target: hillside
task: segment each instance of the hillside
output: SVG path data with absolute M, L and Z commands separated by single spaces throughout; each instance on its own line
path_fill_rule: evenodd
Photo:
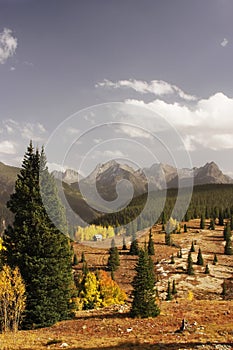
M 49 328 L 29 331 L 20 331 L 15 336 L 0 334 L 0 341 L 3 349 L 26 350 L 59 349 L 63 347 L 74 350 L 90 349 L 118 350 L 122 349 L 127 350 L 137 349 L 148 350 L 157 350 L 161 349 L 176 350 L 181 349 L 228 350 L 232 349 L 233 342 L 232 325 L 233 300 L 224 300 L 221 294 L 221 285 L 223 281 L 232 278 L 233 268 L 233 257 L 223 255 L 223 240 L 222 235 L 223 227 L 219 226 L 213 231 L 199 229 L 199 220 L 192 220 L 187 223 L 189 232 L 173 235 L 174 242 L 182 247 L 183 255 L 181 259 L 176 257 L 178 248 L 164 246 L 164 234 L 160 234 L 161 228 L 160 224 L 153 228 L 153 238 L 155 242 L 155 256 L 153 256 L 154 265 L 159 277 L 157 284 L 159 291 L 159 304 L 162 312 L 157 318 L 141 319 L 133 319 L 129 317 L 131 283 L 134 273 L 134 266 L 137 260 L 137 256 L 131 256 L 120 250 L 120 257 L 121 265 L 115 276 L 116 281 L 126 290 L 129 296 L 126 306 L 116 306 L 95 310 L 78 311 L 74 320 L 63 321 Z M 90 269 L 100 268 L 104 269 L 106 265 L 108 254 L 107 250 L 90 247 L 80 244 L 75 244 L 74 248 L 80 259 L 83 250 Z M 205 261 L 210 267 L 210 275 L 204 275 L 204 267 L 199 267 L 194 264 L 195 276 L 187 276 L 182 268 L 186 266 L 187 254 L 193 240 L 196 240 L 196 250 L 201 247 Z M 168 279 L 177 281 L 177 294 L 172 301 L 165 301 L 165 297 Z M 187 329 L 182 332 L 178 332 L 184 318 L 187 322 Z M 214 267 L 212 263 L 214 252 L 218 257 L 218 263 Z M 145 230 L 144 235 L 140 240 L 142 247 L 149 231 Z M 175 264 L 170 264 L 170 257 L 173 252 L 175 259 Z M 76 272 L 81 270 L 83 264 L 78 264 L 75 268 Z M 193 260 L 196 260 L 196 253 L 193 253 Z

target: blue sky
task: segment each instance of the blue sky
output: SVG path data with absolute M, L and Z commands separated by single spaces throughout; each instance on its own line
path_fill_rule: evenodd
M 233 174 L 232 158 L 233 152 L 233 75 L 232 71 L 233 53 L 233 2 L 228 0 L 72 0 L 0 0 L 0 160 L 8 164 L 19 165 L 30 138 L 37 145 L 46 144 L 48 160 L 52 167 L 67 166 L 77 169 L 83 165 L 83 173 L 91 171 L 97 163 L 116 158 L 127 162 L 131 161 L 137 166 L 147 166 L 156 161 L 188 166 L 186 152 L 190 155 L 192 166 L 199 166 L 208 161 L 215 160 L 226 173 Z M 159 151 L 158 140 L 161 136 L 165 149 L 169 148 L 169 156 Z M 106 126 L 107 122 L 116 123 L 120 127 Z M 157 125 L 163 123 L 163 137 Z M 139 147 L 147 149 L 147 155 L 140 151 Z M 106 102 L 105 107 L 92 107 Z M 155 140 L 148 136 L 151 131 Z M 179 152 L 183 142 L 183 153 Z M 91 129 L 98 124 L 102 127 Z

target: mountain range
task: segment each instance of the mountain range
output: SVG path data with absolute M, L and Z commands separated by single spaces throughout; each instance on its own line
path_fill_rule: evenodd
M 134 197 L 148 191 L 148 181 L 152 188 L 158 190 L 168 188 L 185 187 L 193 183 L 194 185 L 215 184 L 229 184 L 233 183 L 233 179 L 223 173 L 219 168 L 217 164 L 213 162 L 207 163 L 201 167 L 195 167 L 191 169 L 186 168 L 178 169 L 170 165 L 161 163 L 152 165 L 151 167 L 136 170 L 126 164 L 119 163 L 114 160 L 112 160 L 103 164 L 98 164 L 94 170 L 85 178 L 80 177 L 79 173 L 72 170 L 57 174 L 57 172 L 53 172 L 54 177 L 60 179 L 68 184 L 77 189 L 88 186 L 91 188 L 95 186 L 100 194 L 107 200 L 112 199 L 117 196 L 116 189 L 116 184 L 122 180 L 128 180 L 134 188 Z M 129 183 L 125 182 L 125 187 L 129 186 Z
M 136 170 L 126 164 L 121 164 L 113 160 L 106 163 L 97 165 L 95 169 L 86 177 L 82 177 L 76 170 L 68 169 L 64 172 L 53 171 L 53 175 L 58 182 L 62 181 L 66 200 L 64 204 L 67 210 L 68 221 L 73 225 L 77 225 L 77 221 L 73 211 L 82 217 L 85 222 L 89 222 L 93 220 L 101 214 L 101 208 L 97 211 L 87 204 L 85 194 L 87 194 L 92 203 L 97 203 L 99 200 L 98 194 L 106 201 L 113 201 L 118 199 L 117 188 L 120 194 L 121 200 L 127 202 L 129 196 L 128 194 L 131 189 L 134 198 L 148 191 L 148 186 L 152 186 L 152 190 L 160 190 L 166 188 L 171 188 L 184 187 L 189 186 L 192 179 L 194 185 L 217 184 L 232 184 L 233 180 L 228 176 L 224 174 L 214 162 L 207 163 L 202 167 L 190 169 L 177 169 L 171 165 L 161 164 L 154 164 L 150 167 Z M 7 165 L 0 162 L 0 230 L 1 228 L 1 216 L 8 222 L 12 220 L 12 215 L 6 207 L 6 203 L 13 191 L 16 178 L 20 170 L 19 168 Z M 105 209 L 109 202 L 104 202 Z M 120 182 L 121 188 L 117 187 Z

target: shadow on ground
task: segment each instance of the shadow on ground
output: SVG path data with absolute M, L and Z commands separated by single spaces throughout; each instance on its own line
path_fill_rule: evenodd
M 202 343 L 196 342 L 194 343 L 173 343 L 167 344 L 159 343 L 155 344 L 135 343 L 121 343 L 115 346 L 98 347 L 99 349 L 106 350 L 135 350 L 139 349 L 146 350 L 178 350 L 187 349 L 185 350 L 192 349 L 205 349 L 212 350 L 216 349 L 223 350 L 227 350 L 227 348 L 232 349 L 233 343 Z M 68 348 L 71 350 L 84 350 L 84 348 L 78 347 L 74 347 L 76 348 Z M 97 347 L 85 348 L 85 350 L 93 350 L 97 349 Z

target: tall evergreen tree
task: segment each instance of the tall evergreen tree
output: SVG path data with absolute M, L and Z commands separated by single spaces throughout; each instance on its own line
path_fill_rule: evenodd
M 125 236 L 123 236 L 123 243 L 122 250 L 127 250 L 127 248 Z
M 42 179 L 46 177 L 50 185 L 43 189 L 49 198 L 54 198 L 53 206 L 58 205 L 59 201 L 54 185 L 53 179 L 48 176 L 44 155 L 41 158 L 39 152 L 34 150 L 31 142 L 27 149 L 22 163 L 22 167 L 15 183 L 15 191 L 11 196 L 8 202 L 8 207 L 14 215 L 14 221 L 12 226 L 8 226 L 4 236 L 4 244 L 6 249 L 4 253 L 6 262 L 13 268 L 18 266 L 25 282 L 27 298 L 25 316 L 23 326 L 26 328 L 48 326 L 60 320 L 65 319 L 70 317 L 72 313 L 70 301 L 72 296 L 73 280 L 71 268 L 72 262 L 72 252 L 69 240 L 55 225 L 56 217 L 52 222 L 48 215 L 41 197 L 40 174 Z M 59 213 L 61 208 L 54 209 L 50 211 Z M 48 202 L 47 203 L 47 209 L 50 210 Z
M 166 301 L 169 301 L 173 299 L 172 295 L 171 284 L 169 280 L 168 283 L 167 290 Z
M 231 231 L 233 231 L 233 216 L 231 213 L 230 219 L 230 223 Z
M 169 246 L 173 245 L 172 244 L 171 233 L 167 232 L 165 232 L 165 244 Z
M 229 255 L 233 255 L 233 249 L 231 237 L 230 235 L 226 240 L 226 242 L 224 250 L 224 254 Z
M 210 221 L 209 229 L 211 230 L 215 230 L 215 222 L 214 218 L 211 218 Z
M 176 284 L 175 280 L 173 280 L 172 289 L 172 295 L 178 294 L 177 293 Z
M 195 248 L 194 243 L 192 240 L 191 249 L 190 247 L 190 252 L 195 252 Z
M 217 254 L 216 253 L 214 254 L 213 265 L 216 265 L 218 261 Z
M 202 213 L 200 221 L 200 229 L 205 229 L 205 217 Z
M 211 273 L 210 272 L 208 264 L 206 264 L 205 271 L 204 273 L 207 274 Z
M 136 274 L 132 282 L 133 290 L 132 294 L 133 298 L 132 306 L 131 311 L 131 317 L 140 317 L 144 318 L 149 317 L 153 317 L 157 316 L 160 312 L 159 308 L 155 301 L 155 277 L 154 272 L 153 263 L 147 251 L 141 250 L 139 253 L 139 257 L 138 262 L 135 268 Z
M 219 219 L 218 217 L 219 221 L 219 225 L 222 226 L 224 225 L 224 219 L 222 207 L 219 211 Z
M 113 239 L 112 238 L 111 247 L 109 250 L 109 254 L 108 263 L 107 265 L 110 271 L 116 271 L 120 265 L 119 254 L 118 248 L 117 248 L 115 244 L 115 240 Z
M 204 261 L 202 255 L 201 248 L 199 248 L 198 252 L 197 261 L 197 265 L 202 266 L 204 265 Z
M 224 235 L 224 239 L 225 241 L 229 239 L 231 236 L 231 232 L 230 223 L 231 222 L 227 221 L 226 226 L 225 224 L 223 235 Z
M 188 255 L 187 266 L 187 274 L 190 275 L 194 275 L 193 262 L 191 253 L 190 251 Z
M 150 229 L 149 237 L 148 248 L 148 253 L 149 255 L 153 255 L 155 254 L 154 243 L 152 236 L 152 230 Z
M 139 250 L 138 241 L 136 237 L 136 235 L 134 232 L 132 235 L 132 240 L 131 242 L 129 254 L 132 255 L 137 255 L 139 254 Z

